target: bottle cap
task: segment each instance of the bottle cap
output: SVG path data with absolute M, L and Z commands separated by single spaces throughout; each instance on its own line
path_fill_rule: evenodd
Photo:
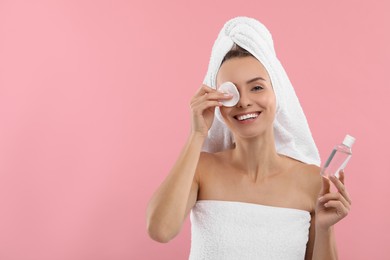
M 231 107 L 235 106 L 238 102 L 240 98 L 239 92 L 235 85 L 231 82 L 226 82 L 222 84 L 219 87 L 218 91 L 224 93 L 229 93 L 233 95 L 234 96 L 230 99 L 221 101 L 223 105 L 227 107 Z
M 343 142 L 344 145 L 347 146 L 351 148 L 354 143 L 356 139 L 353 137 L 347 134 L 344 139 Z

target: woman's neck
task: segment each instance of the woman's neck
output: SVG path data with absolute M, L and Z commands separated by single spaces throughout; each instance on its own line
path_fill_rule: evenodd
M 274 139 L 271 132 L 270 136 L 265 135 L 259 136 L 252 138 L 240 138 L 236 139 L 236 143 L 235 147 L 232 151 L 231 157 L 232 163 L 247 173 L 250 178 L 255 181 L 259 178 L 265 178 L 280 171 L 284 157 L 278 154 L 275 147 Z

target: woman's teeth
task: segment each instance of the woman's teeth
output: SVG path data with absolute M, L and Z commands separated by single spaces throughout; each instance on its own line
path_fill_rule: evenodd
M 240 122 L 241 121 L 249 119 L 257 118 L 260 113 L 251 113 L 249 114 L 242 115 L 240 116 L 236 116 L 236 120 L 237 118 Z

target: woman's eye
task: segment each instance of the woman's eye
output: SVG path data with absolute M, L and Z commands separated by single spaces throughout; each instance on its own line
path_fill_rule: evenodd
M 252 88 L 254 89 L 252 90 L 258 91 L 264 88 L 260 86 L 256 86 Z

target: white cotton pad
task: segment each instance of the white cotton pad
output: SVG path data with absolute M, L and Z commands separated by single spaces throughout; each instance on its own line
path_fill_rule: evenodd
M 231 107 L 235 106 L 238 102 L 240 98 L 240 96 L 238 90 L 235 85 L 231 82 L 225 82 L 219 86 L 218 91 L 224 93 L 229 93 L 233 95 L 234 96 L 230 99 L 221 101 L 222 104 L 227 107 Z

